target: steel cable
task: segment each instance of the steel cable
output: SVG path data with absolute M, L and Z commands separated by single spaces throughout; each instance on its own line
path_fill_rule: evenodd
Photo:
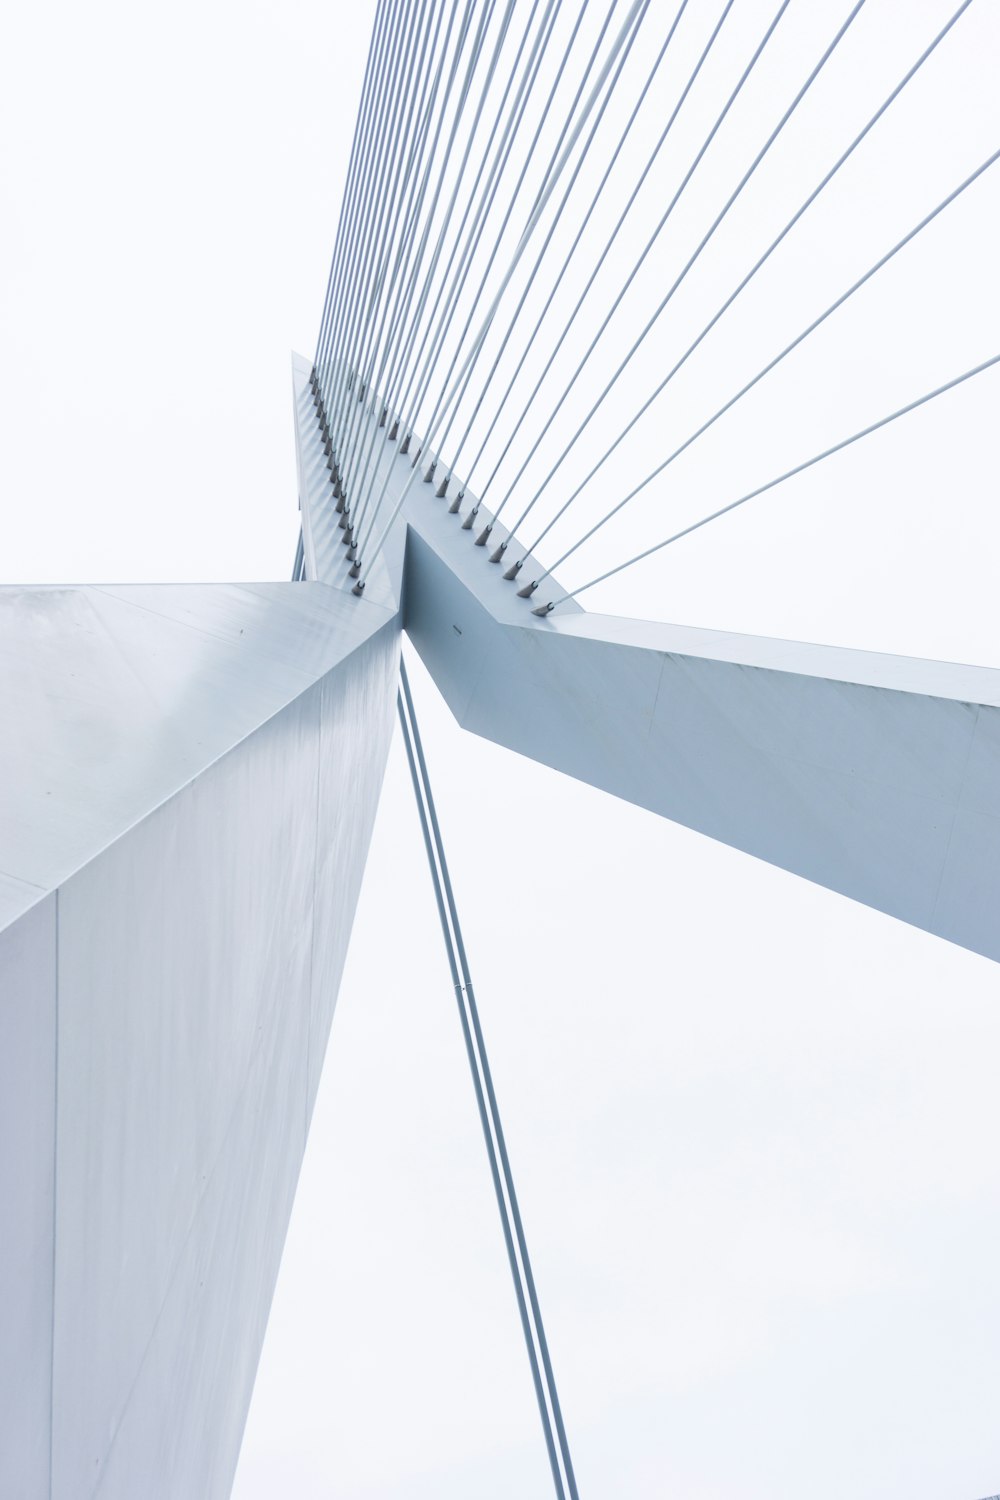
M 743 189 L 865 1 L 857 0 L 852 12 L 760 151 L 706 234 L 644 327 L 530 500 L 512 530 L 516 532 L 541 495 L 643 342 L 732 205 Z M 604 332 L 628 291 L 652 247 L 681 197 L 787 9 L 790 0 L 782 0 L 764 35 L 668 206 L 655 231 L 615 300 L 614 304 L 575 370 L 531 451 L 506 493 L 498 510 L 499 514 L 590 358 Z
M 495 198 L 529 96 L 531 83 L 535 77 L 560 6 L 560 0 L 549 0 L 543 18 L 502 139 L 502 154 L 498 152 L 497 170 L 494 174 L 476 243 L 486 222 L 486 216 Z M 550 107 L 554 90 L 551 92 L 540 117 L 533 142 L 527 153 L 516 185 L 503 218 L 478 290 L 473 299 L 473 312 L 478 303 L 509 222 L 541 128 Z M 423 357 L 429 330 L 425 331 L 410 377 L 399 399 L 400 418 L 406 443 L 417 410 L 426 390 L 421 390 L 419 381 L 417 399 L 409 402 L 413 378 Z M 582 8 L 559 69 L 560 78 L 584 13 Z M 385 480 L 375 505 L 375 514 L 384 500 L 386 485 Z M 471 319 L 468 319 L 457 344 L 460 349 Z M 410 341 L 411 350 L 415 338 Z
M 578 1491 L 530 1260 L 464 942 L 406 670 L 400 660 L 401 689 L 397 699 L 397 709 L 456 1000 L 498 1207 L 557 1500 L 578 1500 Z
M 395 255 L 391 277 L 385 288 L 380 321 L 370 344 L 370 354 L 362 372 L 362 388 L 365 393 L 360 412 L 356 407 L 345 436 L 342 469 L 342 485 L 351 494 L 354 448 L 370 402 L 374 405 L 373 381 L 378 381 L 384 368 L 387 321 L 397 312 L 405 278 L 404 267 L 417 222 L 418 202 L 421 186 L 419 167 L 434 111 L 434 100 L 430 92 L 432 69 L 425 61 L 427 43 L 433 60 L 444 15 L 443 7 L 434 6 L 435 20 L 433 36 L 429 35 L 417 67 L 418 74 L 423 77 L 420 97 L 416 107 L 418 122 L 411 141 L 405 173 L 400 188 L 400 201 L 393 211 L 402 221 L 402 229 L 396 238 Z M 382 349 L 382 365 L 377 364 Z
M 365 151 L 359 161 L 359 192 L 349 227 L 349 236 L 345 243 L 343 289 L 336 315 L 329 320 L 325 351 L 321 358 L 321 388 L 325 411 L 329 417 L 334 417 L 332 379 L 342 357 L 344 344 L 359 291 L 358 270 L 365 226 L 376 189 L 377 175 L 375 168 L 384 147 L 386 122 L 391 109 L 403 56 L 398 38 L 402 30 L 399 21 L 405 7 L 407 16 L 414 0 L 395 0 L 387 22 L 387 37 L 394 32 L 396 37 L 394 49 L 388 43 L 384 55 L 385 70 L 380 83 L 379 97 L 374 98 Z
M 550 613 L 554 608 L 641 561 L 676 541 L 752 500 L 918 408 L 1000 363 L 1000 353 L 992 357 L 835 444 L 688 526 L 545 605 L 536 608 L 533 613 L 543 615 Z
M 390 8 L 386 0 L 380 0 L 372 32 L 348 165 L 347 178 L 341 204 L 316 347 L 314 366 L 318 365 L 329 311 L 333 304 L 335 271 L 340 267 L 346 220 L 356 181 L 361 142 L 363 137 L 370 91 L 376 74 L 381 42 L 384 32 L 384 22 Z
M 642 0 L 632 0 L 632 4 L 592 90 L 576 122 L 561 156 L 548 180 L 542 201 L 538 203 L 528 221 L 458 377 L 444 407 L 446 413 L 465 375 L 488 332 L 504 294 L 537 225 L 539 220 L 591 111 L 607 76 L 625 40 Z M 417 475 L 413 470 L 374 546 L 371 562 L 377 557 Z M 425 440 L 425 447 L 431 447 L 437 434 L 432 428 Z M 372 525 L 370 521 L 364 547 L 372 539 Z M 363 579 L 355 587 L 359 593 L 363 588 Z
M 803 330 L 690 435 L 664 460 L 539 576 L 535 586 L 552 573 L 595 534 L 737 403 L 871 279 L 1000 159 L 1000 149 L 982 163 L 858 278 Z M 534 546 L 541 541 L 549 528 L 541 533 Z M 663 385 L 680 366 L 679 361 Z
M 470 481 L 480 461 L 527 357 L 540 333 L 563 274 L 567 270 L 641 108 L 689 1 L 681 0 L 680 6 L 617 143 L 559 273 L 554 280 L 552 289 L 530 335 L 514 372 L 494 411 L 494 415 L 478 450 L 468 467 Z M 493 471 L 478 493 L 478 504 L 482 502 L 506 455 L 527 412 L 581 305 L 582 296 L 567 320 L 554 351 L 549 355 L 545 368 L 518 422 L 508 438 Z M 587 143 L 593 139 L 593 130 Z
M 507 321 L 501 346 L 492 366 L 480 388 L 469 421 L 469 427 L 475 421 L 506 345 L 534 279 L 538 266 L 557 224 L 566 200 L 565 194 L 555 211 L 542 247 L 530 272 L 516 308 Z M 556 159 L 580 98 L 595 64 L 618 2 L 612 0 L 552 154 L 552 160 Z M 649 0 L 642 0 L 638 12 L 616 66 L 616 71 L 608 87 L 610 91 L 620 73 L 624 58 L 630 49 L 643 15 L 648 8 Z M 446 443 L 468 386 L 476 363 L 475 358 L 469 368 L 462 391 L 452 410 L 439 442 Z M 457 361 L 461 346 L 461 341 L 442 384 L 442 391 L 446 388 Z M 578 164 L 571 176 L 574 182 L 589 142 L 584 144 Z M 475 313 L 472 309 L 463 332 L 463 339 Z M 608 93 L 598 114 L 603 115 Z M 544 190 L 546 178 L 543 179 L 540 191 Z M 459 445 L 459 450 L 464 442 L 464 436 Z M 552 90 L 553 96 L 559 80 Z

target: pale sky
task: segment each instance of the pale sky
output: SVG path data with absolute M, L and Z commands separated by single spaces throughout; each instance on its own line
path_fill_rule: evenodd
M 1000 1002 L 995 965 L 463 734 L 416 660 L 411 669 L 578 1477 L 584 1497 L 817 1500 L 975 1500 L 1000 1489 L 1000 1191 L 995 1124 Z M 90 7 L 22 8 L 8 20 L 0 71 L 4 218 L 0 582 L 287 578 L 297 537 L 289 351 L 313 352 L 367 45 L 372 6 L 182 4 L 158 11 L 100 2 Z M 394 747 L 235 1487 L 235 1500 L 545 1497 L 550 1480 L 409 785 L 399 746 Z M 584 599 L 605 611 L 999 666 L 996 372 Z M 997 184 L 987 179 L 683 471 L 678 514 L 698 514 L 999 350 Z M 940 58 L 694 377 L 669 422 L 709 410 L 1000 143 L 999 17 L 990 0 L 976 0 Z M 750 247 L 792 207 L 955 7 L 940 0 L 869 0 L 842 62 L 678 316 L 646 353 L 646 383 L 746 265 Z M 675 254 L 717 199 L 850 6 L 791 0 L 787 40 L 694 201 Z M 657 490 L 606 546 L 613 562 L 663 532 L 666 495 Z M 774 8 L 760 0 L 735 0 L 733 58 Z M 665 449 L 660 417 L 615 474 L 613 490 Z M 653 0 L 654 31 L 671 12 Z

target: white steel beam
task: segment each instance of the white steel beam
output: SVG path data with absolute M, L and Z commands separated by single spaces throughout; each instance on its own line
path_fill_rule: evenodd
M 962 946 L 1000 959 L 1000 671 L 600 616 L 569 602 L 539 619 L 487 556 L 508 534 L 497 524 L 486 548 L 473 543 L 490 516 L 484 508 L 470 530 L 448 504 L 461 487 L 453 479 L 444 499 L 435 490 L 448 471 L 437 461 L 434 484 L 413 484 L 402 505 L 396 551 L 406 550 L 402 588 L 405 628 L 457 718 L 464 727 L 584 781 Z M 410 478 L 411 462 L 383 437 L 380 462 L 388 480 L 387 507 L 394 505 Z M 317 526 L 326 501 L 320 490 L 306 499 Z M 330 581 L 348 585 L 342 560 L 335 559 Z M 525 555 L 511 540 L 502 567 Z M 460 512 L 466 515 L 475 498 L 466 494 Z

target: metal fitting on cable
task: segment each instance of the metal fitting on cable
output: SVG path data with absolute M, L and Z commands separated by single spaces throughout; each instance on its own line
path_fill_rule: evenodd
M 352 545 L 354 539 L 353 528 L 349 523 L 343 532 L 341 539 L 341 543 L 346 546 Z
M 361 559 L 356 557 L 349 571 L 349 576 L 355 578 L 359 577 L 361 570 Z
M 494 564 L 498 564 L 501 560 L 507 548 L 507 542 L 504 541 L 490 554 L 489 561 Z
M 523 559 L 515 562 L 502 574 L 505 581 L 513 581 L 517 576 L 523 565 Z
M 470 530 L 474 524 L 476 516 L 478 512 L 478 505 L 474 505 L 462 523 L 462 529 Z
M 400 454 L 406 455 L 409 451 L 410 437 L 411 436 L 408 432 L 404 437 L 402 444 L 400 446 Z
M 465 493 L 462 489 L 456 496 L 449 506 L 449 514 L 456 514 L 459 510 Z
M 383 407 L 379 423 L 379 427 L 385 427 L 387 420 L 387 408 Z
M 352 589 L 352 594 L 356 596 L 361 596 L 365 587 L 365 583 L 364 580 L 359 580 Z
M 424 482 L 432 484 L 436 468 L 436 461 L 432 461 L 424 475 Z
M 553 610 L 554 606 L 552 602 L 547 603 L 547 604 L 536 607 L 531 611 L 533 615 L 543 617 L 547 615 Z
M 387 436 L 389 441 L 393 441 L 397 438 L 399 424 L 397 420 L 394 419 L 389 432 Z
M 342 530 L 348 528 L 350 525 L 349 514 L 349 509 L 346 504 L 338 520 L 338 525 Z
M 538 587 L 538 580 L 530 582 L 522 588 L 517 591 L 517 597 L 529 599 Z
M 440 483 L 436 492 L 436 498 L 444 498 L 446 495 L 448 487 L 450 481 L 450 477 L 446 476 Z
M 492 531 L 492 523 L 488 523 L 477 537 L 474 544 L 481 547 L 485 545 Z

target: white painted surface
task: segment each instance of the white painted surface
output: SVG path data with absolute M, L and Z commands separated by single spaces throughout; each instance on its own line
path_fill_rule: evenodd
M 316 584 L 241 587 L 105 591 L 34 590 L 8 593 L 8 675 L 22 735 L 7 738 L 3 836 L 14 867 L 58 886 L 2 933 L 4 1067 L 15 1069 L 3 1105 L 14 1113 L 1 1153 L 17 1233 L 1 1260 L 4 1318 L 13 1318 L 10 1372 L 21 1379 L 18 1407 L 3 1408 L 21 1419 L 6 1460 L 23 1483 L 3 1494 L 49 1495 L 58 1500 L 229 1495 L 382 778 L 393 713 L 399 627 L 390 613 Z
M 402 498 L 396 546 L 405 528 L 404 620 L 409 635 L 462 727 L 707 835 L 993 959 L 1000 955 L 1000 674 L 997 670 L 589 614 L 572 601 L 551 616 L 538 618 L 501 573 L 519 549 L 512 547 L 502 566 L 489 564 L 489 552 L 507 533 L 498 525 L 485 548 L 474 543 L 489 514 L 484 508 L 469 531 L 427 484 L 410 482 L 411 462 L 381 433 L 381 466 L 388 478 L 387 512 Z M 308 526 L 320 530 L 332 513 L 329 486 L 303 490 Z M 334 554 L 324 575 L 343 586 L 345 566 Z M 317 426 L 311 404 L 298 405 L 296 423 Z M 561 589 L 551 580 L 534 598 L 559 597 Z M 529 558 L 520 577 L 538 572 Z
M 352 649 L 391 620 L 391 611 L 316 585 L 271 584 L 0 588 L 0 690 L 7 718 L 0 744 L 0 869 L 19 883 L 5 898 L 11 915 L 41 892 L 55 887 L 239 741 L 308 688 Z
M 49 1493 L 49 1425 L 51 1406 L 55 1133 L 56 1011 L 56 897 L 50 894 L 0 932 L 0 1495 L 16 1500 L 47 1500 Z

